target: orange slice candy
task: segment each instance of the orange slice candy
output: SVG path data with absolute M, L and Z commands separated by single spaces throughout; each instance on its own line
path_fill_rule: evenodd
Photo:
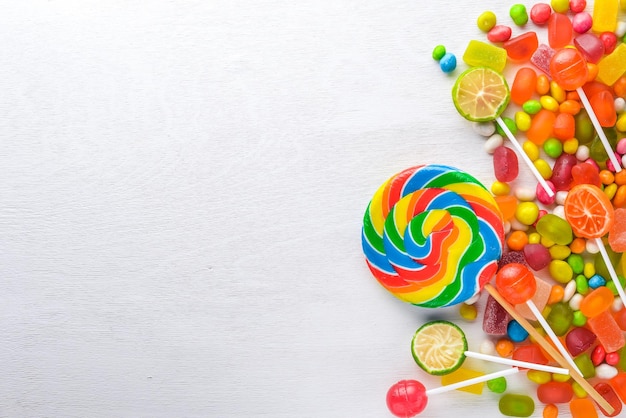
M 588 184 L 579 184 L 571 189 L 568 194 L 564 204 L 565 216 L 575 234 L 578 236 L 586 238 L 598 238 L 608 233 L 614 221 L 614 209 L 609 199 L 603 191 L 596 186 Z

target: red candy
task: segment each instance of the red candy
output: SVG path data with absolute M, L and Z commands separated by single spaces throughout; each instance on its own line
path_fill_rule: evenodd
M 589 163 L 585 162 L 583 163 L 577 164 L 571 169 L 572 181 L 570 187 L 580 184 L 591 184 L 601 188 L 601 182 L 598 169 L 593 165 Z
M 496 25 L 488 32 L 487 37 L 489 41 L 495 43 L 504 42 L 510 39 L 512 32 L 511 28 L 507 26 L 503 25 Z
M 576 165 L 578 161 L 575 156 L 568 154 L 561 154 L 555 162 L 550 180 L 554 185 L 557 191 L 569 190 L 573 179 L 572 174 L 572 168 Z
M 619 362 L 620 358 L 619 353 L 615 352 L 610 352 L 612 353 L 606 353 L 604 361 L 608 364 L 612 366 L 616 366 Z
M 592 362 L 594 366 L 598 366 L 599 365 L 604 361 L 606 354 L 605 350 L 604 349 L 601 345 L 597 345 L 592 352 L 590 357 Z
M 527 263 L 532 269 L 537 271 L 547 267 L 552 260 L 551 256 L 548 249 L 544 245 L 536 243 L 538 244 L 526 244 L 523 250 L 524 256 Z
M 598 63 L 604 54 L 604 45 L 602 41 L 595 34 L 591 33 L 586 33 L 579 36 L 574 39 L 574 44 L 578 50 L 582 53 L 585 59 L 589 62 L 594 63 Z
M 569 0 L 569 7 L 572 13 L 578 13 L 584 11 L 586 7 L 586 0 Z
M 599 35 L 599 38 L 602 42 L 604 46 L 604 51 L 606 55 L 607 55 L 613 52 L 617 44 L 617 39 L 618 41 L 616 34 L 612 32 L 604 32 Z
M 507 301 L 513 305 L 523 303 L 532 298 L 536 290 L 536 280 L 533 274 L 528 268 L 521 264 L 517 263 L 510 263 L 501 268 L 496 275 L 496 287 L 501 294 Z
M 562 48 L 569 44 L 572 37 L 573 30 L 571 21 L 568 16 L 560 13 L 553 13 L 550 17 L 548 23 L 548 39 L 549 45 L 553 48 Z
M 519 173 L 518 159 L 516 153 L 512 150 L 504 146 L 500 146 L 495 149 L 493 156 L 494 173 L 497 180 L 503 182 L 510 182 L 516 179 Z
M 599 122 L 602 127 L 613 127 L 617 120 L 617 114 L 615 110 L 613 95 L 608 91 L 600 91 L 589 97 L 589 101 Z
M 585 328 L 579 327 L 573 329 L 569 331 L 565 339 L 566 346 L 571 355 L 575 357 L 584 352 L 588 349 L 595 343 L 596 339 L 596 335 L 592 332 Z
M 544 3 L 538 3 L 533 5 L 530 11 L 530 18 L 532 22 L 538 25 L 542 25 L 548 22 L 549 19 L 552 12 L 551 5 Z
M 573 396 L 573 391 L 572 387 L 569 383 L 565 382 L 552 381 L 540 385 L 537 390 L 537 396 L 540 401 L 545 404 L 556 404 L 569 402 Z
M 487 334 L 501 336 L 507 334 L 507 325 L 511 318 L 508 312 L 490 295 L 489 295 L 486 302 L 484 310 L 482 329 Z
M 521 106 L 522 105 L 531 98 L 535 90 L 537 75 L 535 71 L 532 68 L 524 67 L 518 70 L 516 74 L 510 90 L 510 96 L 512 102 Z
M 537 48 L 538 46 L 538 39 L 535 32 L 528 32 L 510 39 L 502 44 L 503 47 L 507 52 L 509 58 L 515 61 L 525 61 L 529 60 Z
M 411 417 L 420 413 L 424 410 L 427 405 L 427 399 L 425 387 L 419 382 L 415 380 L 403 380 L 393 385 L 387 392 L 386 402 L 390 412 L 399 417 Z
M 609 384 L 604 382 L 601 382 L 594 385 L 594 388 L 614 409 L 613 413 L 610 414 L 599 405 L 598 406 L 601 411 L 605 416 L 610 417 L 618 416 L 622 410 L 622 403 L 620 399 L 616 393 L 613 389 Z
M 514 350 L 512 357 L 515 360 L 524 361 L 539 364 L 547 365 L 549 361 L 545 356 L 539 346 L 535 344 L 530 344 L 528 345 L 521 346 Z

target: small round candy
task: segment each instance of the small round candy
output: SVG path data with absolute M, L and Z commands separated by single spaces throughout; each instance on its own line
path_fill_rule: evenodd
M 477 21 L 477 25 L 479 29 L 485 32 L 489 32 L 496 24 L 496 14 L 491 11 L 485 11 L 478 17 Z
M 438 61 L 442 59 L 446 53 L 446 49 L 444 45 L 437 45 L 433 50 L 432 55 L 433 59 L 437 60 Z
M 428 400 L 425 388 L 421 383 L 415 380 L 402 380 L 393 385 L 388 391 L 386 399 L 387 405 L 391 413 L 398 417 L 405 418 L 414 416 L 422 412 L 427 405 Z
M 564 48 L 557 51 L 552 58 L 550 62 L 550 73 L 553 79 L 565 90 L 575 90 L 586 83 L 588 75 L 588 68 L 585 59 L 579 51 L 573 48 Z
M 456 69 L 457 63 L 456 56 L 453 54 L 448 52 L 441 58 L 440 63 L 440 67 L 443 72 L 448 73 L 452 72 Z
M 510 9 L 510 17 L 512 18 L 516 25 L 521 26 L 525 25 L 528 21 L 528 14 L 525 5 L 521 4 L 514 4 Z
M 567 13 L 570 7 L 569 0 L 551 0 L 551 5 L 555 12 L 560 13 Z
M 530 16 L 531 20 L 537 25 L 541 25 L 547 23 L 552 11 L 550 5 L 543 3 L 538 3 L 531 7 Z
M 496 286 L 498 290 L 507 301 L 513 305 L 523 303 L 532 298 L 536 291 L 537 284 L 534 275 L 528 268 L 521 264 L 517 263 L 511 263 L 503 266 L 496 275 Z

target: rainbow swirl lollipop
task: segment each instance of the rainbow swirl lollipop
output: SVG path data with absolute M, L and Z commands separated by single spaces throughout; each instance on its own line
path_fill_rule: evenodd
M 472 176 L 449 166 L 437 165 L 423 165 L 407 169 L 389 178 L 375 193 L 365 212 L 362 233 L 362 244 L 367 263 L 375 278 L 390 292 L 401 300 L 420 306 L 433 308 L 458 304 L 476 295 L 495 274 L 504 243 L 504 230 L 502 216 L 494 199 L 484 186 Z

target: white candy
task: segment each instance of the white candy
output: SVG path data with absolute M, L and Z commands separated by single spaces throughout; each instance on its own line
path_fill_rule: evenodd
M 517 219 L 513 218 L 510 223 L 511 227 L 512 230 L 525 231 L 529 230 L 529 226 L 521 223 Z
M 620 113 L 626 109 L 626 101 L 624 98 L 620 97 L 619 97 L 615 99 L 614 103 L 615 109 L 617 113 Z
M 623 308 L 623 304 L 620 297 L 615 297 L 611 308 L 613 312 L 617 312 L 621 310 Z
M 569 302 L 569 300 L 573 297 L 576 292 L 576 283 L 574 280 L 570 280 L 572 281 L 568 282 L 564 289 L 563 300 L 565 302 Z
M 590 156 L 590 148 L 585 145 L 579 145 L 579 146 L 576 152 L 576 157 L 579 161 L 583 161 L 587 160 Z
M 494 123 L 492 122 L 478 122 L 473 124 L 473 130 L 480 135 L 485 137 L 489 137 L 492 135 L 496 132 L 496 128 Z
M 503 145 L 504 141 L 502 136 L 498 134 L 494 134 L 488 138 L 485 142 L 484 145 L 484 149 L 488 154 L 492 154 L 494 153 L 496 148 Z
M 595 370 L 596 378 L 607 380 L 608 380 L 614 377 L 618 374 L 618 370 L 614 367 L 608 364 L 604 363 L 599 365 L 598 365 Z
M 479 347 L 479 352 L 483 354 L 492 355 L 496 354 L 496 352 L 495 345 L 493 341 L 487 339 L 482 342 Z
M 526 187 L 518 187 L 515 191 L 515 196 L 521 201 L 531 201 L 535 200 L 536 196 L 536 191 L 530 188 Z
M 564 205 L 566 199 L 568 194 L 568 191 L 564 190 L 562 191 L 560 191 L 556 192 L 555 199 L 556 197 L 556 203 L 560 205 Z
M 504 224 L 504 231 L 505 235 L 508 235 L 511 231 L 512 227 L 510 222 L 509 221 L 505 221 Z
M 564 206 L 562 205 L 558 205 L 556 206 L 555 206 L 552 213 L 557 216 L 561 218 L 566 220 L 565 215 Z
M 586 243 L 586 251 L 590 254 L 596 254 L 600 251 L 597 244 L 596 244 L 595 240 L 587 240 Z
M 626 21 L 618 21 L 617 24 L 616 28 L 615 33 L 619 39 L 620 38 L 623 37 L 626 32 Z
M 626 166 L 626 154 L 624 154 L 621 159 L 622 166 Z
M 582 294 L 576 293 L 571 297 L 569 301 L 569 305 L 572 310 L 576 311 L 580 310 L 580 304 L 584 297 Z
M 479 293 L 478 293 L 472 297 L 464 302 L 464 303 L 468 305 L 472 305 L 476 303 L 480 298 L 481 294 Z

